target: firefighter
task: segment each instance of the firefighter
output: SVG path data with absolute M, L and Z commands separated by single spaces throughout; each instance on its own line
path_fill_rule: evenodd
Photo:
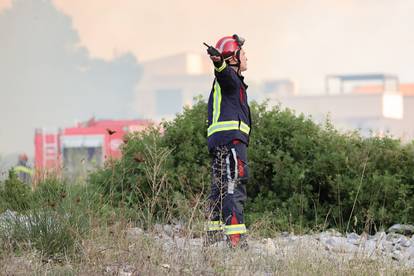
M 14 170 L 18 177 L 20 181 L 30 186 L 33 173 L 33 170 L 29 167 L 28 163 L 28 159 L 27 155 L 23 153 L 19 155 L 17 164 L 14 168 Z
M 220 38 L 215 47 L 209 46 L 207 51 L 215 67 L 214 71 L 215 77 L 208 103 L 208 148 L 212 158 L 211 168 L 212 172 L 212 178 L 211 191 L 209 197 L 209 205 L 207 233 L 207 244 L 218 241 L 216 237 L 220 237 L 220 232 L 224 232 L 231 247 L 243 246 L 247 245 L 245 238 L 247 231 L 244 222 L 243 208 L 246 197 L 246 183 L 248 179 L 249 171 L 247 160 L 247 151 L 251 126 L 251 118 L 246 91 L 248 87 L 245 83 L 241 72 L 247 71 L 247 58 L 243 48 L 244 40 L 236 35 Z

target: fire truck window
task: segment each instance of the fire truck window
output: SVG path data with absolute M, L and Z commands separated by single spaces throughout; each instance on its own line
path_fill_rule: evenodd
M 89 172 L 94 170 L 99 167 L 103 164 L 102 147 L 75 147 L 71 148 L 63 148 L 63 164 L 64 172 L 65 176 L 72 180 L 80 178 L 86 177 Z

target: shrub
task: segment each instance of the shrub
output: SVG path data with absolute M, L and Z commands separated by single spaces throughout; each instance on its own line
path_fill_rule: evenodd
M 81 246 L 80 242 L 81 238 L 85 235 L 88 229 L 88 218 L 74 209 L 70 210 L 55 210 L 48 208 L 32 209 L 23 216 L 16 215 L 5 219 L 0 226 L 1 231 L 0 236 L 3 246 L 8 246 L 14 249 L 36 249 L 44 258 L 56 260 L 63 260 L 66 258 L 74 256 L 74 253 L 78 252 Z
M 60 179 L 55 174 L 44 179 L 37 184 L 36 188 L 33 193 L 33 199 L 36 205 L 41 206 L 55 206 L 60 204 L 63 199 L 67 196 L 67 186 L 64 180 Z
M 91 192 L 89 188 L 84 186 L 68 186 L 63 182 L 55 177 L 45 179 L 37 186 L 37 190 L 33 192 L 26 186 L 17 180 L 11 172 L 9 179 L 5 181 L 4 188 L 1 193 L 2 198 L 6 199 L 3 209 L 8 209 L 7 213 L 3 213 L 0 218 L 0 238 L 1 250 L 10 249 L 17 250 L 32 249 L 36 249 L 44 258 L 58 260 L 75 256 L 75 252 L 79 250 L 81 246 L 81 240 L 88 234 L 94 211 L 98 209 L 95 192 Z
M 249 153 L 249 165 L 251 169 L 251 177 L 247 187 L 249 199 L 246 208 L 246 218 L 248 225 L 257 220 L 270 221 L 266 224 L 284 230 L 296 230 L 303 231 L 333 227 L 343 231 L 374 231 L 394 223 L 414 223 L 414 178 L 412 171 L 414 164 L 413 144 L 406 145 L 391 137 L 362 138 L 357 132 L 339 133 L 328 120 L 322 125 L 315 124 L 311 118 L 296 114 L 292 111 L 278 106 L 270 108 L 265 104 L 251 104 L 253 123 Z M 200 101 L 191 108 L 187 108 L 172 121 L 163 123 L 163 132 L 155 128 L 142 133 L 131 134 L 126 138 L 127 142 L 123 147 L 123 156 L 121 160 L 108 162 L 105 168 L 90 176 L 90 182 L 115 204 L 121 203 L 131 207 L 144 208 L 152 193 L 151 186 L 154 180 L 167 182 L 169 187 L 158 199 L 156 208 L 151 209 L 155 218 L 164 212 L 166 206 L 174 212 L 180 204 L 174 199 L 181 198 L 188 200 L 198 194 L 208 194 L 210 179 L 210 159 L 206 145 L 206 102 Z M 159 168 L 158 179 L 154 174 L 148 173 L 148 168 L 153 166 L 152 157 L 157 151 L 161 153 L 168 152 Z
M 30 187 L 19 180 L 17 176 L 12 169 L 10 170 L 8 179 L 5 180 L 4 185 L 1 185 L 0 190 L 0 213 L 8 209 L 16 211 L 24 211 L 30 208 L 30 205 L 32 200 Z

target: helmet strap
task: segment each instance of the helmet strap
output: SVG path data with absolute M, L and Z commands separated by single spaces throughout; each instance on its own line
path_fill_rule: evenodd
M 225 59 L 224 59 L 230 66 L 238 68 L 237 69 L 237 74 L 240 75 L 241 75 L 240 67 L 241 63 L 240 58 L 240 49 L 242 48 L 238 49 L 234 55 L 229 57 Z M 236 61 L 236 63 L 235 64 L 231 64 L 230 65 L 229 60 L 234 57 L 235 57 Z
M 236 62 L 237 70 L 237 74 L 240 75 L 241 75 L 241 71 L 239 70 L 241 70 L 240 66 L 241 66 L 240 56 L 240 52 L 241 48 L 240 48 L 236 51 L 235 55 L 237 63 Z

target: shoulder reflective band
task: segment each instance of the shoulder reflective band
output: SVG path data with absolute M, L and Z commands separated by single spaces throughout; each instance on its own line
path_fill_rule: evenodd
M 32 175 L 33 174 L 33 170 L 29 168 L 22 166 L 17 166 L 14 168 L 15 172 L 22 173 L 20 172 L 25 173 Z
M 223 71 L 226 67 L 227 65 L 225 61 L 223 61 L 223 63 L 219 68 L 215 67 L 215 69 L 218 73 L 219 72 Z
M 247 233 L 247 230 L 245 224 L 236 224 L 234 225 L 225 225 L 224 230 L 225 228 L 225 233 L 226 235 L 239 234 L 243 234 Z
M 221 221 L 209 221 L 207 224 L 206 231 L 218 231 L 223 230 L 223 224 L 225 224 Z
M 213 96 L 213 113 L 212 124 L 216 123 L 218 120 L 220 115 L 221 103 L 221 88 L 217 80 L 215 82 Z
M 247 134 L 249 134 L 250 130 L 250 128 L 246 123 L 242 122 L 240 122 L 240 128 L 239 125 L 239 121 L 219 121 L 221 122 L 212 123 L 208 129 L 208 136 L 220 131 L 235 130 L 239 130 Z

